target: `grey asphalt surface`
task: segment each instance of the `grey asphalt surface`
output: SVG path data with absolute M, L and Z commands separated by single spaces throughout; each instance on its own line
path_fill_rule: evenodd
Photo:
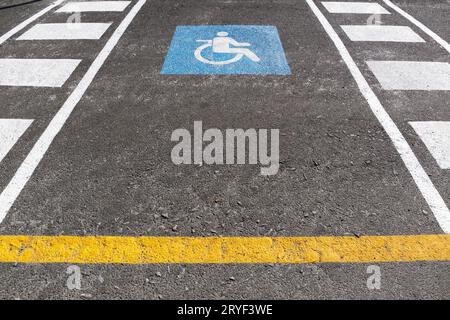
M 442 231 L 388 137 L 370 110 L 336 49 L 306 3 L 299 0 L 259 1 L 175 0 L 148 0 L 110 55 L 1 225 L 0 234 L 53 235 L 260 236 L 392 235 L 438 234 Z M 382 263 L 382 290 L 367 290 L 366 264 L 276 265 L 82 265 L 82 290 L 69 291 L 66 286 L 66 265 L 0 265 L 0 299 L 94 299 L 98 298 L 169 299 L 193 298 L 200 299 L 237 298 L 255 299 L 374 298 L 450 298 L 450 262 L 422 262 L 418 263 Z M 160 71 L 176 25 L 224 25 L 228 24 L 273 25 L 277 27 L 292 74 L 287 76 L 215 76 L 161 75 Z M 82 14 L 82 22 L 114 22 L 100 41 L 16 41 L 12 39 L 0 46 L 0 56 L 4 58 L 76 58 L 84 60 L 62 88 L 0 87 L 0 118 L 30 118 L 36 120 L 0 164 L 0 187 L 4 188 L 39 136 L 75 87 L 123 17 L 124 13 Z M 421 120 L 450 120 L 450 93 L 384 92 L 363 62 L 369 59 L 426 60 L 449 61 L 448 53 L 428 38 L 426 48 L 421 44 L 371 44 L 350 42 L 337 25 L 365 23 L 367 16 L 333 15 L 326 16 L 338 32 L 389 113 L 408 140 L 446 202 L 450 204 L 449 171 L 441 170 L 407 122 Z M 271 178 L 259 175 L 259 166 L 175 166 L 170 159 L 172 131 L 179 128 L 192 129 L 195 120 L 203 120 L 203 128 L 280 128 L 280 172 Z M 450 3 L 443 1 L 403 1 L 399 5 L 448 41 Z M 50 3 L 44 1 L 20 7 L 0 10 L 0 35 Z M 382 23 L 408 25 L 425 38 L 423 34 L 399 15 L 390 15 Z M 46 14 L 38 22 L 65 22 L 67 15 Z

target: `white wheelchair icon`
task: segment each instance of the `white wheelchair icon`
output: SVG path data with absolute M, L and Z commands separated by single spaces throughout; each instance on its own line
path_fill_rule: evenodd
M 206 64 L 217 65 L 225 65 L 237 62 L 245 56 L 251 60 L 255 62 L 259 62 L 260 58 L 253 52 L 249 49 L 239 47 L 247 47 L 251 45 L 250 43 L 240 43 L 228 36 L 227 32 L 222 31 L 217 33 L 217 36 L 211 40 L 195 40 L 198 42 L 205 42 L 205 44 L 201 45 L 195 50 L 194 55 L 197 60 L 201 62 Z M 202 51 L 210 47 L 211 47 L 213 53 L 220 53 L 235 54 L 235 56 L 227 60 L 219 61 L 215 61 L 209 60 L 202 56 Z M 230 45 L 235 46 L 230 48 Z

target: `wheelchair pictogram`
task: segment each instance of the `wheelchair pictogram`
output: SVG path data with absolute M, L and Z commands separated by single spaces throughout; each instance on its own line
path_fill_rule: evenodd
M 194 53 L 195 58 L 199 61 L 206 64 L 217 65 L 225 65 L 229 64 L 234 63 L 240 60 L 245 56 L 254 62 L 259 62 L 260 59 L 254 52 L 247 48 L 241 48 L 251 46 L 251 44 L 246 42 L 241 43 L 230 37 L 228 37 L 228 32 L 221 31 L 211 40 L 195 40 L 198 42 L 204 42 L 204 44 L 199 46 Z M 235 56 L 227 60 L 215 61 L 207 59 L 201 54 L 207 48 L 211 48 L 212 52 L 216 53 L 235 54 Z
M 177 26 L 172 39 L 160 74 L 193 74 L 203 75 L 216 74 L 229 75 L 233 74 L 250 75 L 289 75 L 290 71 L 278 33 L 277 28 L 273 26 L 247 25 L 210 25 L 190 26 Z

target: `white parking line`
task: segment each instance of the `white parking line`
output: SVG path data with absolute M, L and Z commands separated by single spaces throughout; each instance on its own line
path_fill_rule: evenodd
M 450 90 L 450 64 L 442 62 L 405 61 L 366 61 L 369 67 L 385 90 L 423 90 L 427 91 L 436 90 Z
M 0 86 L 23 86 L 46 87 L 61 87 L 76 68 L 81 61 L 76 59 L 0 59 Z
M 6 155 L 13 146 L 31 124 L 34 120 L 22 119 L 0 119 L 0 163 Z
M 16 39 L 18 40 L 96 40 L 101 38 L 111 24 L 112 23 L 49 23 L 45 24 L 37 24 Z
M 21 23 L 2 36 L 0 38 L 0 45 L 19 32 L 43 15 L 62 3 L 65 0 L 58 0 L 52 4 L 37 13 Z
M 56 11 L 57 12 L 116 12 L 120 12 L 124 10 L 130 3 L 130 1 L 92 1 L 88 2 L 72 2 L 65 5 Z
M 424 143 L 429 151 L 435 159 L 441 169 L 450 169 L 450 122 L 446 121 L 423 121 L 419 122 L 410 122 L 410 124 Z
M 415 43 L 426 42 L 420 36 L 407 26 L 398 26 L 376 25 L 342 25 L 341 27 L 347 35 L 351 41 L 359 41 L 382 42 L 410 42 Z
M 385 3 L 390 7 L 396 11 L 415 25 L 432 38 L 437 42 L 445 49 L 450 53 L 450 44 L 443 39 L 434 32 L 420 22 L 416 19 L 394 4 L 389 0 L 384 0 Z
M 391 14 L 387 10 L 377 3 L 363 2 L 341 2 L 343 1 L 337 2 L 332 1 L 330 2 L 322 2 L 325 8 L 331 13 L 339 13 L 362 14 Z
M 146 2 L 146 0 L 139 0 L 126 16 L 114 32 L 79 83 L 63 105 L 50 122 L 46 129 L 39 138 L 28 155 L 20 166 L 11 180 L 0 195 L 0 222 L 2 222 L 11 207 L 21 192 L 32 175 L 56 136 L 60 131 L 98 72 L 134 18 Z
M 444 201 L 420 163 L 408 143 L 375 94 L 359 69 L 339 36 L 325 17 L 315 4 L 313 0 L 306 0 L 306 1 L 336 47 L 356 82 L 362 94 L 368 103 L 372 111 L 392 141 L 397 150 L 423 196 L 433 213 L 439 225 L 445 233 L 450 233 L 450 212 Z

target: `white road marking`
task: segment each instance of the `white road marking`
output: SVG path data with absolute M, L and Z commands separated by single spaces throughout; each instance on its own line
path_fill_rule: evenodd
M 431 30 L 416 19 L 394 4 L 389 0 L 384 0 L 385 3 L 404 17 L 414 24 L 437 42 L 450 53 L 450 44 L 443 39 Z
M 342 41 L 339 36 L 328 21 L 315 4 L 313 0 L 306 0 L 306 1 L 318 19 L 333 42 L 356 82 L 362 94 L 367 101 L 372 111 L 392 141 L 395 147 L 399 153 L 406 167 L 409 171 L 419 189 L 434 215 L 439 225 L 445 233 L 450 233 L 450 212 L 444 201 L 420 163 L 399 129 L 384 108 L 380 101 L 371 88 L 361 72 Z
M 342 25 L 341 27 L 350 39 L 352 41 L 391 42 L 426 42 L 421 37 L 410 28 L 406 26 L 366 25 Z
M 56 11 L 57 12 L 116 12 L 120 12 L 124 10 L 132 1 L 91 1 L 89 2 L 72 2 L 65 5 Z
M 60 131 L 98 72 L 134 18 L 146 2 L 146 0 L 139 0 L 130 11 L 114 32 L 94 61 L 75 89 L 51 121 L 43 133 L 39 138 L 26 158 L 20 166 L 11 180 L 0 195 L 0 222 L 2 222 L 11 207 L 21 192 L 32 175 L 56 136 Z
M 0 86 L 24 86 L 47 87 L 61 87 L 76 68 L 81 61 L 76 59 L 0 59 Z
M 0 45 L 2 44 L 17 33 L 19 32 L 37 19 L 51 10 L 62 3 L 65 0 L 58 0 L 29 18 L 18 25 L 2 36 L 0 38 Z
M 34 120 L 22 119 L 0 119 L 0 163 L 6 155 L 13 146 L 31 124 Z
M 442 62 L 403 61 L 366 61 L 369 67 L 385 90 L 424 90 L 428 91 L 435 90 L 450 90 L 450 64 Z
M 450 169 L 450 122 L 446 121 L 422 121 L 420 122 L 409 122 L 435 159 L 441 169 Z
M 341 13 L 362 14 L 391 14 L 387 10 L 377 3 L 361 2 L 337 2 L 331 1 L 333 2 L 322 2 L 325 8 L 331 13 Z
M 19 40 L 79 40 L 95 40 L 101 38 L 111 24 L 112 23 L 49 23 L 47 24 L 37 24 L 16 39 Z

